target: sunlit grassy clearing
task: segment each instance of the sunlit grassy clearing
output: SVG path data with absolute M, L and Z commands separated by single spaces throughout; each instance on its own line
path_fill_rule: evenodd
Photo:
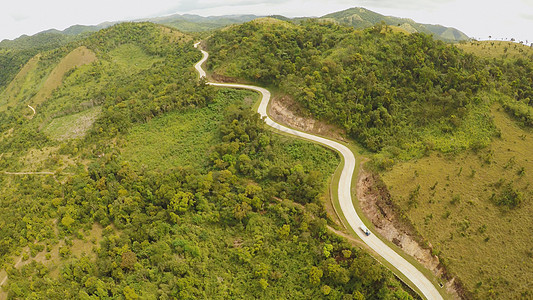
M 57 118 L 52 120 L 48 126 L 44 128 L 44 132 L 48 135 L 53 139 L 61 141 L 70 139 L 83 137 L 90 128 L 94 122 L 98 117 L 101 111 L 101 107 L 94 107 L 92 108 L 78 113 Z
M 533 48 L 529 46 L 525 45 L 507 41 L 470 41 L 472 42 L 467 42 L 456 44 L 457 47 L 465 51 L 482 57 L 491 58 L 522 58 L 529 59 L 533 54 Z
M 489 147 L 476 153 L 471 152 L 454 156 L 436 154 L 414 161 L 398 164 L 392 171 L 385 173 L 383 177 L 394 199 L 412 221 L 417 229 L 434 247 L 453 273 L 457 274 L 465 283 L 468 289 L 475 292 L 478 297 L 485 298 L 494 295 L 516 298 L 529 289 L 528 282 L 533 281 L 533 246 L 530 233 L 533 232 L 533 205 L 530 200 L 532 194 L 530 186 L 533 181 L 533 154 L 533 133 L 520 128 L 500 109 L 493 109 L 494 123 L 501 133 L 501 138 L 495 138 Z M 497 198 L 508 184 L 521 193 L 523 197 L 520 206 L 514 209 L 495 205 L 493 195 Z
M 121 67 L 125 69 L 132 69 L 137 71 L 147 69 L 151 67 L 153 63 L 161 59 L 146 54 L 142 48 L 136 45 L 132 44 L 125 44 L 116 48 L 110 52 L 111 57 L 113 62 L 117 64 Z

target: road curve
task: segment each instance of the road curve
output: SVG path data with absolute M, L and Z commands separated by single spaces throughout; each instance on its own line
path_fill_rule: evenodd
M 443 299 L 434 285 L 416 268 L 382 241 L 374 234 L 366 236 L 358 227 L 364 224 L 354 208 L 351 196 L 351 184 L 356 164 L 356 160 L 352 151 L 345 146 L 337 142 L 324 138 L 286 127 L 273 121 L 267 114 L 267 110 L 271 95 L 269 91 L 263 88 L 249 85 L 220 83 L 208 82 L 207 84 L 214 86 L 253 90 L 259 92 L 262 96 L 258 111 L 260 115 L 264 120 L 266 124 L 275 129 L 297 137 L 313 141 L 333 149 L 340 153 L 344 159 L 344 166 L 339 180 L 338 199 L 342 211 L 346 219 L 353 230 L 366 244 L 408 278 L 422 293 L 425 298 L 430 299 Z M 201 50 L 203 57 L 195 66 L 201 78 L 206 77 L 206 73 L 202 68 L 202 64 L 208 59 L 208 52 Z M 198 49 L 199 42 L 194 45 Z
M 35 117 L 36 111 L 32 106 L 28 105 L 27 105 L 32 111 L 33 113 L 31 118 L 33 118 L 34 115 Z

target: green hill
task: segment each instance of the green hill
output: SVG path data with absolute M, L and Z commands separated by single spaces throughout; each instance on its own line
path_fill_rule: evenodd
M 216 29 L 235 24 L 239 24 L 253 20 L 260 17 L 253 15 L 233 15 L 215 16 L 205 17 L 187 14 L 183 15 L 176 14 L 169 16 L 146 19 L 146 20 L 157 24 L 161 24 L 173 27 L 186 32 L 191 32 L 206 31 Z
M 473 41 L 461 43 L 455 45 L 466 52 L 474 54 L 480 57 L 487 58 L 519 59 L 520 58 L 527 60 L 533 60 L 533 47 L 522 44 L 517 43 L 508 41 L 502 41 L 490 40 L 488 41 Z
M 8 106 L 0 115 L 0 298 L 81 299 L 99 298 L 156 299 L 299 298 L 303 299 L 355 297 L 412 299 L 397 279 L 369 255 L 329 232 L 324 203 L 329 195 L 328 184 L 331 174 L 340 162 L 336 154 L 323 147 L 273 134 L 264 128 L 263 122 L 251 109 L 258 96 L 251 92 L 217 89 L 199 82 L 192 65 L 201 57 L 190 36 L 171 28 L 150 23 L 121 23 L 50 50 L 43 51 L 26 62 L 4 92 L 10 95 Z M 34 106 L 36 113 L 32 115 L 28 103 Z
M 344 26 L 309 20 L 298 26 L 282 21 L 265 23 L 253 21 L 237 27 L 218 32 L 208 40 L 208 47 L 213 53 L 209 66 L 213 71 L 222 75 L 243 78 L 267 85 L 275 85 L 292 96 L 317 117 L 339 125 L 366 147 L 375 151 L 390 150 L 403 158 L 418 156 L 432 149 L 450 152 L 485 146 L 495 133 L 485 113 L 488 109 L 483 92 L 487 84 L 487 75 L 483 68 L 483 62 L 449 45 L 423 34 L 406 35 L 392 32 L 385 24 L 360 32 Z
M 0 74 L 0 90 L 10 82 L 26 61 L 41 51 L 49 50 L 84 37 L 99 30 L 115 25 L 120 22 L 106 22 L 96 25 L 74 25 L 62 31 L 51 29 L 32 36 L 22 36 L 14 40 L 4 40 L 0 42 L 0 64 L 3 70 Z M 432 34 L 435 38 L 452 42 L 465 41 L 470 39 L 459 30 L 438 25 L 420 24 L 408 19 L 384 16 L 363 8 L 354 8 L 326 15 L 319 19 L 349 26 L 359 29 L 371 27 L 380 22 L 384 22 L 392 27 L 400 27 L 399 31 L 410 33 L 418 32 Z M 230 15 L 205 17 L 187 14 L 183 15 L 176 14 L 168 16 L 136 20 L 136 22 L 150 22 L 169 26 L 185 32 L 196 32 L 216 30 L 234 24 L 241 24 L 261 17 L 254 15 Z M 277 19 L 299 23 L 309 18 L 298 18 L 292 19 L 281 16 L 272 16 Z
M 40 52 L 51 50 L 74 41 L 80 37 L 66 36 L 59 32 L 44 32 L 31 36 L 24 35 L 14 40 L 4 40 L 0 42 L 0 91 L 4 89 L 14 78 L 16 75 L 26 63 L 29 60 Z
M 333 21 L 340 24 L 351 26 L 357 29 L 362 29 L 370 27 L 378 23 L 383 22 L 388 25 L 401 27 L 412 33 L 417 32 L 433 35 L 436 39 L 453 42 L 456 42 L 469 40 L 469 37 L 457 29 L 438 25 L 416 23 L 416 22 L 410 19 L 382 15 L 366 9 L 357 7 L 326 15 L 320 18 L 320 19 Z
M 533 63 L 523 55 L 502 59 L 495 56 L 487 59 L 463 51 L 423 33 L 402 34 L 382 22 L 364 31 L 318 20 L 306 20 L 297 25 L 281 21 L 265 22 L 254 21 L 217 32 L 208 39 L 206 45 L 211 56 L 207 66 L 215 76 L 233 77 L 271 87 L 280 94 L 292 98 L 308 111 L 303 114 L 308 114 L 346 130 L 348 136 L 371 152 L 371 161 L 366 167 L 385 179 L 370 188 L 397 213 L 397 217 L 413 227 L 412 234 L 419 237 L 447 270 L 467 298 L 484 299 L 504 297 L 517 298 L 530 296 L 527 282 L 531 281 L 531 246 L 523 232 L 529 232 L 532 223 L 532 204 L 527 200 L 531 193 L 533 166 L 526 160 L 533 122 Z

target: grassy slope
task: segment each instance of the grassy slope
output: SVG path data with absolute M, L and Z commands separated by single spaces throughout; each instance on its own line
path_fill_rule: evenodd
M 36 68 L 39 61 L 40 55 L 36 55 L 36 56 L 29 60 L 24 66 L 10 83 L 0 96 L 0 110 L 3 110 L 7 108 L 7 106 L 11 106 L 16 105 L 17 97 L 21 92 L 30 77 L 30 75 Z
M 96 56 L 92 51 L 83 46 L 74 50 L 61 59 L 57 65 L 40 59 L 41 55 L 38 55 L 31 59 L 20 71 L 2 94 L 0 100 L 0 111 L 6 110 L 9 107 L 15 106 L 23 102 L 33 105 L 40 104 L 50 97 L 53 91 L 62 84 L 65 74 L 73 69 L 90 63 L 96 60 Z
M 533 48 L 525 45 L 512 42 L 504 41 L 473 41 L 471 42 L 467 42 L 456 44 L 457 47 L 469 53 L 475 54 L 475 55 L 488 58 L 519 58 L 530 59 L 533 55 Z
M 125 69 L 132 69 L 132 71 L 138 71 L 150 68 L 154 62 L 160 60 L 145 53 L 139 46 L 131 44 L 125 44 L 118 47 L 112 51 L 110 53 L 113 62 L 119 66 Z
M 101 111 L 101 107 L 94 107 L 81 112 L 54 119 L 44 129 L 44 131 L 47 135 L 56 140 L 61 141 L 70 139 L 83 137 L 87 131 L 94 122 L 98 117 Z
M 97 59 L 95 54 L 90 50 L 83 46 L 77 48 L 71 52 L 60 61 L 55 67 L 49 75 L 44 84 L 37 93 L 31 100 L 31 104 L 40 104 L 50 97 L 53 91 L 60 86 L 63 80 L 64 75 L 69 71 L 77 67 L 92 63 Z
M 494 122 L 501 133 L 501 138 L 495 139 L 491 146 L 477 153 L 468 153 L 450 157 L 435 154 L 419 160 L 399 164 L 383 176 L 395 201 L 404 208 L 418 230 L 429 240 L 452 271 L 462 279 L 469 290 L 473 291 L 478 298 L 500 297 L 515 298 L 526 295 L 533 277 L 530 271 L 533 267 L 533 247 L 530 234 L 533 230 L 533 204 L 529 200 L 532 195 L 529 187 L 533 181 L 533 150 L 531 146 L 533 135 L 531 131 L 520 128 L 499 109 L 493 109 Z M 523 201 L 520 207 L 513 209 L 498 207 L 490 199 L 493 193 L 499 195 L 506 183 L 512 183 L 513 187 L 523 194 Z M 418 197 L 414 191 L 420 186 Z
M 31 112 L 25 105 L 30 104 L 37 108 L 37 115 L 27 123 L 31 131 L 40 131 L 56 142 L 64 142 L 71 139 L 83 137 L 100 114 L 101 108 L 92 108 L 96 104 L 94 94 L 116 78 L 122 76 L 130 76 L 150 68 L 153 64 L 162 60 L 160 56 L 150 54 L 137 43 L 133 41 L 103 50 L 97 48 L 98 58 L 93 50 L 88 49 L 91 41 L 82 41 L 71 45 L 41 53 L 30 59 L 0 96 L 0 111 L 4 111 L 9 107 L 13 108 L 12 112 L 6 112 L 19 118 L 23 115 L 29 116 Z M 191 37 L 168 27 L 157 27 L 156 31 L 161 31 L 161 37 L 167 37 L 169 43 L 180 43 L 187 42 Z M 60 165 L 37 163 L 33 165 L 33 160 L 27 160 L 24 154 L 19 160 L 25 169 L 33 170 L 45 168 L 53 171 Z M 54 152 L 47 153 L 48 158 L 41 161 L 48 161 L 53 157 L 57 157 L 59 147 L 53 147 Z M 9 169 L 16 172 L 20 166 L 11 165 Z M 11 157 L 11 153 L 4 153 L 4 158 Z M 39 149 L 32 149 L 33 153 L 40 153 Z M 8 136 L 11 129 L 2 136 Z M 98 64 L 91 64 L 97 60 Z
M 231 105 L 250 105 L 257 98 L 254 92 L 230 90 L 219 91 L 215 102 L 207 107 L 188 110 L 184 112 L 173 112 L 154 119 L 147 123 L 134 126 L 126 138 L 127 142 L 122 151 L 123 159 L 130 162 L 134 167 L 161 170 L 167 170 L 179 166 L 190 165 L 198 169 L 205 168 L 209 162 L 209 155 L 212 145 L 219 141 L 218 126 L 223 117 L 225 109 Z M 278 148 L 273 150 L 278 160 L 264 163 L 275 165 L 288 165 L 301 164 L 307 170 L 315 169 L 320 170 L 326 177 L 333 172 L 338 164 L 338 159 L 334 153 L 319 146 L 306 142 L 278 136 L 273 137 Z
M 207 107 L 188 110 L 184 112 L 173 112 L 154 119 L 147 123 L 140 124 L 132 128 L 126 139 L 127 143 L 122 152 L 124 160 L 129 161 L 133 166 L 151 169 L 167 170 L 179 165 L 191 165 L 198 169 L 206 166 L 208 162 L 208 152 L 217 137 L 217 126 L 223 117 L 223 111 L 228 105 L 242 103 L 245 98 L 255 99 L 255 93 L 240 91 L 227 91 L 218 93 L 216 102 Z

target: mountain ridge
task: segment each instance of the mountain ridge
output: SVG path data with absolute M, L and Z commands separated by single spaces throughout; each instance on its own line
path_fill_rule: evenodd
M 5 39 L 0 42 L 0 49 L 6 44 L 14 43 L 20 39 L 37 36 L 44 34 L 60 34 L 69 36 L 76 35 L 83 33 L 89 33 L 104 29 L 119 23 L 128 22 L 151 22 L 157 24 L 170 26 L 186 32 L 215 30 L 229 25 L 244 23 L 265 16 L 252 14 L 239 14 L 215 16 L 203 16 L 192 14 L 172 14 L 170 15 L 121 21 L 111 21 L 100 23 L 96 25 L 83 25 L 79 24 L 73 25 L 63 30 L 51 29 L 45 30 L 30 36 L 24 35 L 12 40 Z M 299 17 L 291 18 L 280 15 L 272 15 L 271 17 L 287 21 L 293 21 L 297 22 L 308 19 L 328 20 L 339 24 L 351 26 L 360 29 L 372 26 L 383 21 L 388 25 L 397 25 L 411 33 L 418 32 L 432 34 L 434 38 L 450 42 L 456 42 L 470 40 L 468 36 L 456 28 L 443 26 L 444 25 L 416 23 L 413 19 L 390 16 L 386 16 L 361 7 L 356 7 L 324 15 L 320 17 Z
M 435 24 L 425 24 L 416 22 L 409 18 L 405 18 L 390 16 L 386 16 L 361 7 L 356 7 L 325 15 L 319 19 L 326 19 L 333 20 L 342 25 L 350 25 L 357 29 L 361 29 L 372 26 L 383 21 L 388 25 L 398 26 L 403 28 L 409 26 L 417 32 L 429 34 L 433 34 L 434 38 L 452 42 L 469 40 L 468 36 L 456 28 Z

